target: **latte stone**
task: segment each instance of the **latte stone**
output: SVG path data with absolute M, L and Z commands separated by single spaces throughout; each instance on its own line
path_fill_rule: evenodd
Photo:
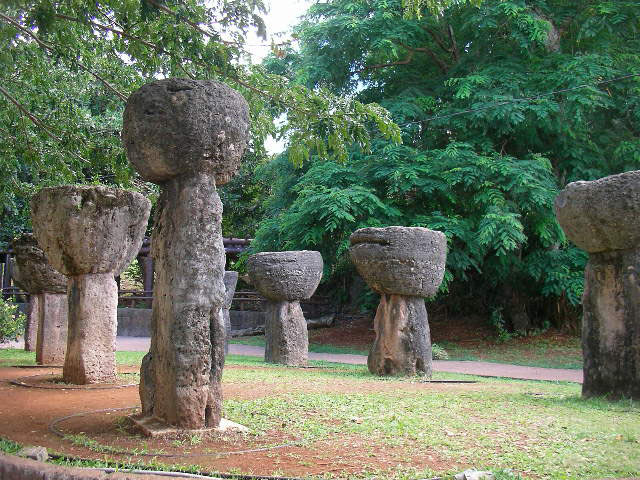
M 156 208 L 151 249 L 156 271 L 152 317 L 151 347 L 142 364 L 140 390 L 142 414 L 134 419 L 145 434 L 154 436 L 171 431 L 195 431 L 228 427 L 229 423 L 221 419 L 222 401 L 221 378 L 224 362 L 225 330 L 223 308 L 225 301 L 225 252 L 221 234 L 222 206 L 216 187 L 229 181 L 239 166 L 247 142 L 249 122 L 248 105 L 238 92 L 219 82 L 170 78 L 146 84 L 130 95 L 124 112 L 122 137 L 129 161 L 143 178 L 160 186 L 160 195 Z
M 250 256 L 247 262 L 247 271 L 253 285 L 268 300 L 265 325 L 265 362 L 294 366 L 305 366 L 308 361 L 308 338 L 307 325 L 299 300 L 306 300 L 312 296 L 320 282 L 323 270 L 323 261 L 320 253 L 316 251 L 286 251 L 284 252 L 263 252 Z
M 118 291 L 115 279 L 137 254 L 142 243 L 150 210 L 150 202 L 141 194 L 120 189 L 102 186 L 67 185 L 42 189 L 31 199 L 31 211 L 34 234 L 50 263 L 55 269 L 68 277 L 67 293 L 68 297 L 68 325 L 67 346 L 63 371 L 63 378 L 66 383 L 79 384 L 109 383 L 116 381 L 115 347 L 117 320 Z
M 371 373 L 382 376 L 394 376 L 422 374 L 430 377 L 432 373 L 432 351 L 427 313 L 424 298 L 434 296 L 443 280 L 447 247 L 445 235 L 441 232 L 419 227 L 407 227 L 394 226 L 383 228 L 365 228 L 355 231 L 350 238 L 350 257 L 360 275 L 372 289 L 381 295 L 374 322 L 376 337 L 368 357 L 368 368 Z
M 578 247 L 588 252 L 589 258 L 585 271 L 585 284 L 582 302 L 583 308 L 582 339 L 584 380 L 582 390 L 583 397 L 604 396 L 614 399 L 625 398 L 640 399 L 640 171 L 631 171 L 591 181 L 581 181 L 570 183 L 558 196 L 555 201 L 556 216 L 567 237 Z
M 25 350 L 36 350 L 36 363 L 43 365 L 62 365 L 64 361 L 67 341 L 67 325 L 68 317 L 67 294 L 67 278 L 52 267 L 32 234 L 26 233 L 17 238 L 12 242 L 15 256 L 13 273 L 16 284 L 30 294 L 27 322 L 25 334 Z

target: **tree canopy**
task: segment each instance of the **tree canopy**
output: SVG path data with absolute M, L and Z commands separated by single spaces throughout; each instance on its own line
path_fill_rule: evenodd
M 469 305 L 482 307 L 512 320 L 519 315 L 542 318 L 565 311 L 567 304 L 579 305 L 585 254 L 567 243 L 553 212 L 554 195 L 569 181 L 592 179 L 640 167 L 640 51 L 640 5 L 635 1 L 489 0 L 482 3 L 451 2 L 434 10 L 429 3 L 392 0 L 332 0 L 313 5 L 296 31 L 302 48 L 267 62 L 267 66 L 310 88 L 324 86 L 337 94 L 350 95 L 365 103 L 374 100 L 390 111 L 402 131 L 403 145 L 377 138 L 369 154 L 353 147 L 345 164 L 317 157 L 299 173 L 290 169 L 275 190 L 268 213 L 257 234 L 255 248 L 318 248 L 328 261 L 327 276 L 336 280 L 351 268 L 346 254 L 349 234 L 361 226 L 390 225 L 423 226 L 444 231 L 450 241 L 445 287 L 456 300 L 475 297 Z M 413 5 L 413 15 L 407 15 L 408 4 Z
M 3 204 L 1 242 L 25 225 L 11 225 L 12 220 L 24 224 L 25 199 L 40 186 L 70 182 L 98 182 L 154 190 L 137 179 L 128 165 L 119 138 L 122 110 L 129 93 L 147 81 L 170 76 L 220 80 L 239 90 L 249 102 L 252 112 L 250 155 L 264 157 L 264 138 L 270 134 L 279 135 L 289 141 L 294 162 L 302 163 L 312 149 L 342 160 L 346 158 L 346 145 L 356 143 L 367 150 L 372 126 L 387 137 L 399 141 L 399 132 L 386 111 L 374 102 L 364 104 L 352 98 L 334 95 L 325 88 L 309 88 L 250 64 L 245 46 L 247 33 L 252 29 L 264 36 L 265 26 L 261 17 L 266 8 L 263 0 L 180 0 L 108 0 L 98 1 L 8 0 L 0 8 L 0 122 L 3 177 L 0 181 L 0 198 Z M 278 128 L 274 125 L 273 118 L 284 114 L 288 121 Z

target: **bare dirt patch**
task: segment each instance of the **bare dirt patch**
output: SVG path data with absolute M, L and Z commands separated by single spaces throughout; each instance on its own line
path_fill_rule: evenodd
M 78 445 L 56 435 L 47 429 L 53 421 L 77 413 L 131 407 L 139 404 L 137 387 L 103 390 L 35 389 L 11 385 L 8 381 L 30 374 L 42 374 L 41 369 L 0 368 L 0 436 L 27 445 L 42 445 L 53 451 L 84 458 L 102 459 L 106 456 L 115 459 L 132 462 L 149 460 L 157 453 L 156 460 L 170 464 L 197 464 L 205 471 L 235 471 L 263 475 L 278 473 L 290 476 L 330 473 L 354 474 L 362 471 L 383 470 L 401 467 L 426 468 L 441 471 L 455 466 L 427 446 L 419 455 L 409 455 L 399 447 L 377 445 L 360 437 L 337 435 L 303 446 L 296 444 L 297 439 L 285 427 L 271 430 L 261 436 L 237 434 L 223 434 L 152 439 L 141 436 L 130 427 L 125 415 L 136 410 L 91 413 L 85 416 L 70 418 L 56 424 L 57 429 L 80 440 Z M 273 395 L 318 392 L 352 393 L 392 392 L 433 390 L 464 391 L 468 389 L 486 388 L 483 384 L 430 384 L 387 381 L 343 381 L 291 384 L 270 384 L 263 382 L 245 384 L 223 383 L 225 399 L 253 399 Z M 82 439 L 89 439 L 93 445 L 83 444 Z M 61 369 L 53 369 L 50 373 L 59 374 Z M 227 366 L 229 369 L 246 367 Z

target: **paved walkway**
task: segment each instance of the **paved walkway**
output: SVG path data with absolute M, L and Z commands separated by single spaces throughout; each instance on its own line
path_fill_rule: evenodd
M 471 361 L 436 361 L 432 362 L 434 371 L 468 374 L 491 377 L 502 377 L 520 379 L 556 381 L 565 381 L 583 383 L 583 370 L 565 369 L 559 369 L 532 367 L 487 362 Z M 313 360 L 320 360 L 341 363 L 366 365 L 367 357 L 362 355 L 318 353 L 310 352 L 309 357 Z M 117 337 L 117 350 L 130 351 L 148 351 L 150 343 L 150 337 Z M 234 354 L 260 357 L 264 356 L 264 348 L 259 346 L 253 346 L 237 344 L 230 344 L 230 353 Z

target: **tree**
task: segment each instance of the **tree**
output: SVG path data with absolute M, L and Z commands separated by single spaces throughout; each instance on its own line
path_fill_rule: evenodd
M 294 194 L 280 190 L 275 193 L 287 201 L 272 201 L 280 206 L 260 225 L 255 248 L 318 248 L 328 253 L 330 275 L 348 268 L 347 235 L 364 225 L 416 225 L 443 230 L 450 241 L 445 287 L 456 305 L 466 304 L 500 313 L 513 323 L 524 316 L 537 317 L 539 324 L 554 312 L 568 313 L 567 304 L 579 305 L 585 255 L 568 244 L 554 217 L 553 200 L 558 190 L 569 181 L 595 178 L 640 167 L 639 25 L 640 5 L 632 1 L 493 0 L 477 5 L 459 1 L 434 11 L 422 7 L 419 15 L 407 16 L 400 0 L 333 0 L 314 5 L 296 31 L 301 43 L 300 52 L 289 52 L 280 63 L 281 72 L 311 88 L 321 85 L 364 102 L 376 99 L 402 128 L 403 146 L 377 139 L 370 154 L 353 147 L 347 165 L 319 159 L 288 183 Z
M 369 129 L 373 124 L 385 136 L 399 141 L 399 129 L 390 120 L 388 113 L 375 103 L 363 104 L 357 100 L 335 96 L 323 88 L 308 89 L 248 63 L 244 44 L 249 28 L 264 34 L 264 24 L 260 16 L 266 10 L 262 0 L 180 0 L 111 0 L 95 1 L 9 0 L 0 7 L 0 80 L 0 127 L 5 133 L 0 140 L 0 148 L 7 155 L 1 160 L 6 174 L 0 182 L 5 218 L 15 219 L 24 208 L 25 198 L 41 185 L 93 181 L 153 190 L 138 179 L 128 166 L 119 141 L 120 116 L 128 94 L 145 82 L 161 77 L 175 76 L 222 81 L 241 91 L 250 104 L 252 120 L 250 150 L 253 156 L 264 157 L 263 139 L 270 134 L 278 134 L 290 139 L 293 160 L 301 164 L 313 148 L 320 147 L 327 157 L 346 158 L 344 145 L 356 142 L 366 149 L 370 141 Z M 279 129 L 274 126 L 273 117 L 285 114 L 289 121 Z M 24 217 L 10 231 L 26 228 Z

